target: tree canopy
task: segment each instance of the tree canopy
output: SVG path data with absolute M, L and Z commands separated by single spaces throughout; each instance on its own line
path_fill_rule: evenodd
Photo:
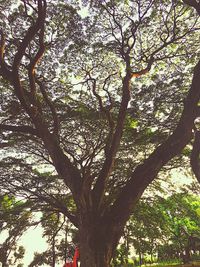
M 11 0 L 0 4 L 1 14 L 0 48 L 1 136 L 1 181 L 0 185 L 2 192 L 25 197 L 36 206 L 39 200 L 41 210 L 61 212 L 78 228 L 82 266 L 100 267 L 109 265 L 117 244 L 133 208 L 147 187 L 157 176 L 164 166 L 172 167 L 190 160 L 194 174 L 200 180 L 199 152 L 200 153 L 198 124 L 200 95 L 199 80 L 199 2 L 195 1 L 130 0 L 90 1 L 47 1 L 43 0 L 33 1 L 22 0 L 18 2 Z

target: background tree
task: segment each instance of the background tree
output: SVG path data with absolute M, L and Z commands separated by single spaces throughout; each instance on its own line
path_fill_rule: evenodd
M 133 207 L 149 184 L 154 180 L 163 166 L 180 153 L 193 138 L 193 129 L 196 133 L 191 161 L 194 172 L 199 180 L 198 145 L 199 134 L 194 124 L 195 119 L 199 116 L 199 75 L 200 63 L 197 63 L 198 49 L 198 16 L 195 11 L 179 1 L 95 1 L 85 2 L 90 12 L 85 18 L 81 16 L 80 5 L 75 1 L 28 1 L 24 0 L 17 3 L 8 0 L 5 5 L 1 5 L 1 42 L 0 46 L 1 102 L 1 147 L 4 153 L 4 163 L 14 163 L 12 169 L 8 170 L 9 176 L 2 172 L 2 188 L 11 179 L 10 188 L 22 189 L 30 183 L 34 184 L 33 189 L 26 187 L 28 199 L 32 196 L 42 199 L 43 203 L 49 203 L 54 209 L 61 210 L 78 229 L 80 242 L 81 267 L 109 267 L 113 254 Z M 16 180 L 14 175 L 20 175 L 20 169 L 26 172 L 25 178 Z M 38 175 L 38 172 L 44 174 L 46 166 L 51 166 L 51 175 Z M 56 193 L 60 187 L 62 191 L 60 195 Z M 195 64 L 193 79 L 191 72 Z
M 136 206 L 125 228 L 126 230 L 123 236 L 123 246 L 128 243 L 129 245 L 125 252 L 118 248 L 121 253 L 121 258 L 122 260 L 124 256 L 127 260 L 129 254 L 133 248 L 138 258 L 140 265 L 150 259 L 151 262 L 158 261 L 180 260 L 185 263 L 191 261 L 192 257 L 198 256 L 199 245 L 198 244 L 200 214 L 199 213 L 200 201 L 198 196 L 187 192 L 182 191 L 182 192 L 173 194 L 164 198 L 159 196 L 152 198 L 142 198 Z M 123 263 L 117 255 L 119 266 Z
M 178 193 L 180 194 L 175 194 L 165 200 L 161 201 L 162 208 L 164 209 L 164 215 L 166 218 L 166 223 L 165 225 L 168 229 L 169 237 L 169 241 L 171 241 L 172 245 L 175 249 L 177 255 L 181 257 L 184 263 L 188 263 L 191 259 L 192 246 L 192 242 L 193 238 L 198 237 L 200 233 L 200 226 L 199 222 L 200 216 L 199 212 L 200 202 L 199 198 L 195 196 L 183 193 Z
M 5 238 L 2 241 L 0 245 L 0 260 L 2 267 L 13 266 L 20 266 L 20 260 L 22 260 L 24 256 L 25 250 L 26 249 L 22 246 L 17 245 L 19 239 L 27 229 L 30 224 L 31 220 L 31 214 L 29 210 L 29 206 L 25 203 L 21 201 L 16 201 L 15 197 L 8 197 L 8 195 L 3 195 L 5 196 L 1 196 L 0 203 L 0 216 L 1 234 L 4 234 Z
M 56 266 L 61 263 L 62 264 L 67 261 L 72 261 L 77 243 L 76 238 L 77 230 L 70 222 L 61 212 L 56 211 L 51 207 L 46 205 L 41 208 L 42 215 L 41 215 L 39 220 L 34 222 L 34 225 L 39 225 L 43 230 L 43 238 L 45 238 L 48 245 L 47 250 L 41 253 L 37 252 L 34 253 L 34 257 L 28 267 L 35 266 L 41 266 L 44 264 L 51 266 Z M 38 213 L 36 209 L 37 217 L 40 215 Z

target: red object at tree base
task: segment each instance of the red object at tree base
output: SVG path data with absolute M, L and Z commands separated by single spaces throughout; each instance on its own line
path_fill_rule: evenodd
M 63 267 L 77 267 L 77 265 L 78 267 L 77 262 L 79 258 L 79 254 L 80 256 L 78 248 L 76 248 L 75 251 L 73 258 L 73 262 L 65 263 Z
M 75 250 L 75 251 L 73 259 L 73 263 L 72 267 L 77 267 L 77 262 L 79 258 L 79 251 L 77 247 Z

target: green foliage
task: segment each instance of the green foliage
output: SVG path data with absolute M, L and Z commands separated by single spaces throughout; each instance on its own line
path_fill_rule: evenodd
M 16 266 L 16 263 L 20 265 L 25 253 L 25 249 L 23 246 L 19 246 L 18 243 L 19 238 L 20 238 L 30 225 L 32 214 L 29 209 L 31 207 L 26 203 L 22 201 L 17 201 L 14 196 L 5 195 L 0 197 L 0 221 L 1 229 L 0 234 L 4 234 L 5 236 L 0 245 L 0 261 L 2 264 L 2 266 L 8 266 L 5 264 L 9 264 L 9 266 Z
M 123 237 L 124 241 L 118 249 L 115 260 L 115 263 L 121 265 L 130 257 L 129 254 L 133 246 L 137 258 L 141 257 L 147 260 L 149 254 L 151 256 L 151 260 L 157 261 L 168 260 L 170 259 L 174 261 L 178 259 L 182 261 L 182 255 L 185 255 L 185 251 L 189 248 L 190 253 L 194 250 L 198 259 L 198 252 L 200 249 L 199 245 L 200 239 L 199 240 L 200 232 L 200 216 L 199 212 L 200 202 L 200 198 L 194 194 L 184 193 L 177 193 L 165 198 L 158 197 L 150 201 L 148 199 L 140 200 L 127 224 Z M 195 258 L 195 254 L 191 257 Z M 157 257 L 153 255 L 158 255 L 158 259 Z

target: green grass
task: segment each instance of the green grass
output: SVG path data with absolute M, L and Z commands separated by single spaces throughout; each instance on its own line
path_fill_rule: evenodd
M 153 267 L 200 267 L 200 260 L 199 262 L 195 262 L 188 264 L 180 264 L 176 263 L 166 264 L 158 264 L 148 265 L 150 267 L 152 266 Z M 148 266 L 146 265 L 142 265 L 143 267 Z

